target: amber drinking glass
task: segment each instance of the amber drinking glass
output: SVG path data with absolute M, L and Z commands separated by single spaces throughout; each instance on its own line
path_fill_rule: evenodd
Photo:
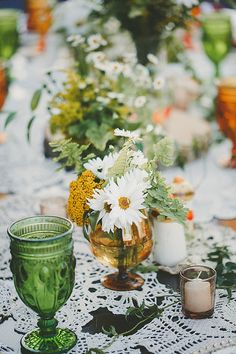
M 20 220 L 14 223 L 9 227 L 8 232 L 11 242 L 10 246 L 12 259 L 10 264 L 15 286 L 20 299 L 29 307 L 39 315 L 38 329 L 32 331 L 23 336 L 21 343 L 22 353 L 58 354 L 67 352 L 76 344 L 77 338 L 75 334 L 68 329 L 57 328 L 58 321 L 54 317 L 55 313 L 63 306 L 70 296 L 74 286 L 75 272 L 75 259 L 73 255 L 72 225 L 70 221 L 60 217 L 52 216 L 38 216 Z
M 51 1 L 47 0 L 27 0 L 26 3 L 26 7 L 28 15 L 27 26 L 29 31 L 34 31 L 38 33 L 39 34 L 39 38 L 38 42 L 37 47 L 38 52 L 43 52 L 46 46 L 46 42 L 45 38 L 48 31 L 52 24 L 52 10 Z
M 236 168 L 236 77 L 232 78 L 229 78 L 221 80 L 218 86 L 217 105 L 217 120 L 221 130 L 226 136 L 228 138 L 232 141 L 232 154 L 230 160 L 226 164 L 226 166 L 232 168 Z
M 219 78 L 220 72 L 220 64 L 221 62 L 229 52 L 232 46 L 232 29 L 230 19 L 228 15 L 218 12 L 204 17 L 202 24 L 202 39 L 203 45 L 205 52 L 209 58 L 215 65 L 215 76 Z
M 18 24 L 19 11 L 12 9 L 0 9 L 0 59 L 2 59 L 6 60 L 10 59 L 17 49 L 19 43 Z
M 90 232 L 89 237 L 92 252 L 99 261 L 104 264 L 118 269 L 118 272 L 106 275 L 102 278 L 101 283 L 106 287 L 113 290 L 125 291 L 139 289 L 144 283 L 144 279 L 140 276 L 134 273 L 128 272 L 128 269 L 134 267 L 148 257 L 152 249 L 153 243 L 150 225 L 148 219 L 143 219 L 137 227 L 134 223 L 131 227 L 129 235 L 123 235 L 124 230 L 116 229 L 111 235 L 103 231 L 100 225 L 97 225 L 95 231 Z
M 213 314 L 214 310 L 215 298 L 215 294 L 216 272 L 213 268 L 202 265 L 194 265 L 184 269 L 180 273 L 180 285 L 182 305 L 182 310 L 185 316 L 189 318 L 196 319 L 208 318 Z

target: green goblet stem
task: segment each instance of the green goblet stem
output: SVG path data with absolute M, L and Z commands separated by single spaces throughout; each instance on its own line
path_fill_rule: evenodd
M 215 77 L 218 78 L 220 77 L 220 64 L 219 63 L 215 63 Z
M 53 317 L 54 318 L 46 319 L 41 318 L 37 323 L 38 326 L 40 330 L 40 335 L 44 337 L 51 337 L 56 335 L 56 328 L 58 324 L 58 321 Z

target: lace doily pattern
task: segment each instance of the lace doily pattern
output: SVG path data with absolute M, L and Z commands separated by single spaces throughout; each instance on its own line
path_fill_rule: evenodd
M 91 253 L 87 242 L 82 238 L 80 229 L 76 229 L 74 234 L 75 246 L 75 255 L 77 260 L 76 271 L 76 281 L 74 290 L 71 297 L 67 303 L 57 314 L 60 325 L 67 327 L 75 331 L 78 337 L 78 342 L 75 348 L 69 354 L 86 353 L 87 349 L 95 347 L 104 348 L 112 340 L 102 333 L 90 334 L 86 326 L 93 320 L 93 312 L 101 309 L 106 309 L 115 315 L 124 315 L 128 307 L 133 305 L 134 301 L 141 303 L 144 299 L 147 304 L 153 304 L 158 296 L 168 295 L 171 290 L 159 282 L 155 272 L 144 274 L 145 282 L 142 291 L 126 292 L 115 292 L 102 287 L 100 283 L 100 278 L 109 272 L 108 268 L 98 263 Z M 182 313 L 180 304 L 175 304 L 165 310 L 162 316 L 147 324 L 133 335 L 118 338 L 106 352 L 112 354 L 130 353 L 135 354 L 145 353 L 174 354 L 212 353 L 213 351 L 236 341 L 236 296 L 229 302 L 225 293 L 217 292 L 216 306 L 213 318 L 197 321 L 185 319 Z M 14 218 L 23 217 L 33 210 L 37 213 L 37 202 L 29 197 L 13 197 L 1 203 L 0 221 L 1 225 L 0 232 L 1 243 L 0 262 L 0 325 L 10 317 L 14 319 L 14 331 L 22 335 L 35 327 L 37 319 L 35 313 L 22 304 L 15 291 L 9 266 L 10 255 L 9 250 L 9 242 L 6 232 L 6 223 L 7 219 L 12 222 Z M 203 224 L 196 229 L 194 238 L 189 243 L 189 253 L 204 259 L 213 244 L 228 244 L 232 252 L 236 255 L 235 232 L 225 228 L 210 224 Z M 10 343 L 0 345 L 0 353 L 18 353 L 19 348 L 11 348 Z M 173 302 L 173 298 L 167 297 L 161 304 L 165 305 Z

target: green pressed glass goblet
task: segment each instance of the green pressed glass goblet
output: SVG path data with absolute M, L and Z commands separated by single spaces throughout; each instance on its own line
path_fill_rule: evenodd
M 202 39 L 203 45 L 205 52 L 209 58 L 215 65 L 215 76 L 219 78 L 220 72 L 220 64 L 221 62 L 229 52 L 231 48 L 232 44 L 232 28 L 229 16 L 225 14 L 221 13 L 214 13 L 205 17 L 204 18 L 202 24 Z
M 8 230 L 8 234 L 11 240 L 10 246 L 12 258 L 10 266 L 13 274 L 14 283 L 18 294 L 25 305 L 29 307 L 38 314 L 40 318 L 37 324 L 39 328 L 28 333 L 22 338 L 21 343 L 22 353 L 66 353 L 76 344 L 77 338 L 75 334 L 68 329 L 57 328 L 58 321 L 54 317 L 55 313 L 63 306 L 70 296 L 74 286 L 75 272 L 75 259 L 73 253 L 73 243 L 72 236 L 73 224 L 68 220 L 60 217 L 52 216 L 37 216 L 27 218 L 17 221 L 10 226 Z
M 19 42 L 18 23 L 19 11 L 12 9 L 0 9 L 0 58 L 6 60 L 10 59 L 15 52 L 18 46 Z

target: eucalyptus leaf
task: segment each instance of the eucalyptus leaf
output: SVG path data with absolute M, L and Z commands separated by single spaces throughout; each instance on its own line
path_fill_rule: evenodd
M 32 111 L 33 111 L 37 108 L 41 98 L 42 93 L 42 89 L 40 88 L 41 89 L 37 89 L 34 93 L 31 100 L 30 106 Z
M 5 121 L 4 128 L 5 130 L 6 128 L 16 117 L 17 112 L 10 112 Z
M 33 116 L 32 116 L 27 125 L 27 139 L 29 143 L 30 140 L 30 136 L 32 125 L 36 117 L 35 115 Z

